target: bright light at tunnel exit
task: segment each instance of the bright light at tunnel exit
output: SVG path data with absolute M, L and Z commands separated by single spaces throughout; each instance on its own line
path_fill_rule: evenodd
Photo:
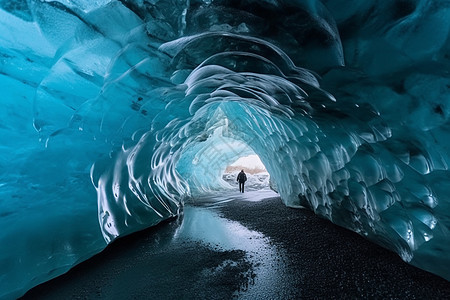
M 264 165 L 260 159 L 258 155 L 254 154 L 253 155 L 249 155 L 244 157 L 241 157 L 229 166 L 228 165 L 227 170 L 231 170 L 236 168 L 243 169 L 247 172 L 256 173 L 263 173 L 261 172 L 267 173 L 267 171 Z

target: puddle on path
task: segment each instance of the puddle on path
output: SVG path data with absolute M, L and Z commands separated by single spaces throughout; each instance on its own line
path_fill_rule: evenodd
M 260 193 L 232 193 L 217 195 L 210 195 L 186 205 L 182 216 L 172 221 L 164 223 L 151 229 L 117 240 L 101 254 L 75 268 L 65 275 L 35 288 L 26 295 L 23 299 L 60 299 L 72 296 L 79 298 L 116 299 L 132 298 L 141 299 L 179 298 L 188 299 L 202 298 L 207 299 L 287 299 L 292 293 L 292 280 L 286 267 L 286 254 L 284 249 L 278 247 L 262 234 L 248 229 L 238 222 L 229 220 L 221 216 L 220 207 L 233 199 L 245 201 L 255 201 L 262 198 Z M 274 197 L 273 191 L 266 195 Z
M 259 299 L 277 298 L 285 296 L 289 296 L 289 284 L 286 283 L 291 280 L 285 266 L 286 257 L 285 250 L 280 248 L 275 245 L 266 237 L 259 232 L 250 230 L 235 221 L 231 221 L 225 218 L 221 217 L 217 209 L 226 201 L 228 201 L 227 197 L 221 196 L 225 199 L 219 199 L 215 198 L 215 204 L 204 202 L 208 207 L 202 206 L 201 201 L 197 201 L 195 206 L 189 205 L 185 206 L 183 221 L 179 228 L 175 231 L 174 238 L 174 242 L 180 242 L 188 240 L 202 243 L 206 246 L 225 251 L 234 250 L 241 250 L 247 252 L 247 258 L 253 267 L 254 277 L 250 282 L 246 291 L 242 291 L 238 294 L 239 299 Z M 254 201 L 256 199 L 249 194 L 246 198 L 242 196 L 241 200 Z

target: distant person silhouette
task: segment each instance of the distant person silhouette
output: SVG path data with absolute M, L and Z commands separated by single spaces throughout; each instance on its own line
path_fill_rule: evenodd
M 245 172 L 244 174 L 244 170 L 240 170 L 242 171 L 238 174 L 237 179 L 238 183 L 239 181 L 239 191 L 243 193 L 244 193 L 244 184 L 246 180 L 247 182 L 247 178 Z

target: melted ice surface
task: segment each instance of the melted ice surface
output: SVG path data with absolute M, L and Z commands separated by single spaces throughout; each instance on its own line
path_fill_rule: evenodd
M 392 1 L 388 3 L 331 0 L 315 1 L 203 1 L 102 1 L 64 0 L 58 1 L 3 1 L 0 5 L 0 86 L 2 91 L 0 117 L 0 224 L 2 228 L 0 259 L 0 297 L 17 297 L 33 286 L 60 274 L 96 253 L 117 237 L 148 227 L 178 214 L 185 198 L 230 188 L 221 176 L 226 167 L 240 157 L 256 153 L 270 173 L 271 184 L 286 205 L 308 207 L 318 214 L 396 252 L 406 261 L 449 279 L 450 254 L 449 147 L 449 36 L 450 8 L 447 1 Z

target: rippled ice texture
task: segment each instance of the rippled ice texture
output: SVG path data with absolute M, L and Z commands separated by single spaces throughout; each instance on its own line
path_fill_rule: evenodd
M 291 1 L 222 0 L 100 1 L 68 0 L 50 1 L 0 1 L 0 117 L 0 245 L 0 297 L 17 297 L 33 286 L 58 275 L 101 250 L 116 237 L 142 229 L 179 214 L 186 197 L 229 187 L 221 178 L 225 167 L 241 156 L 257 153 L 271 175 L 271 180 L 286 205 L 307 207 L 324 217 L 398 253 L 405 261 L 450 279 L 450 221 L 449 178 L 450 6 L 448 0 L 359 1 L 355 0 Z

